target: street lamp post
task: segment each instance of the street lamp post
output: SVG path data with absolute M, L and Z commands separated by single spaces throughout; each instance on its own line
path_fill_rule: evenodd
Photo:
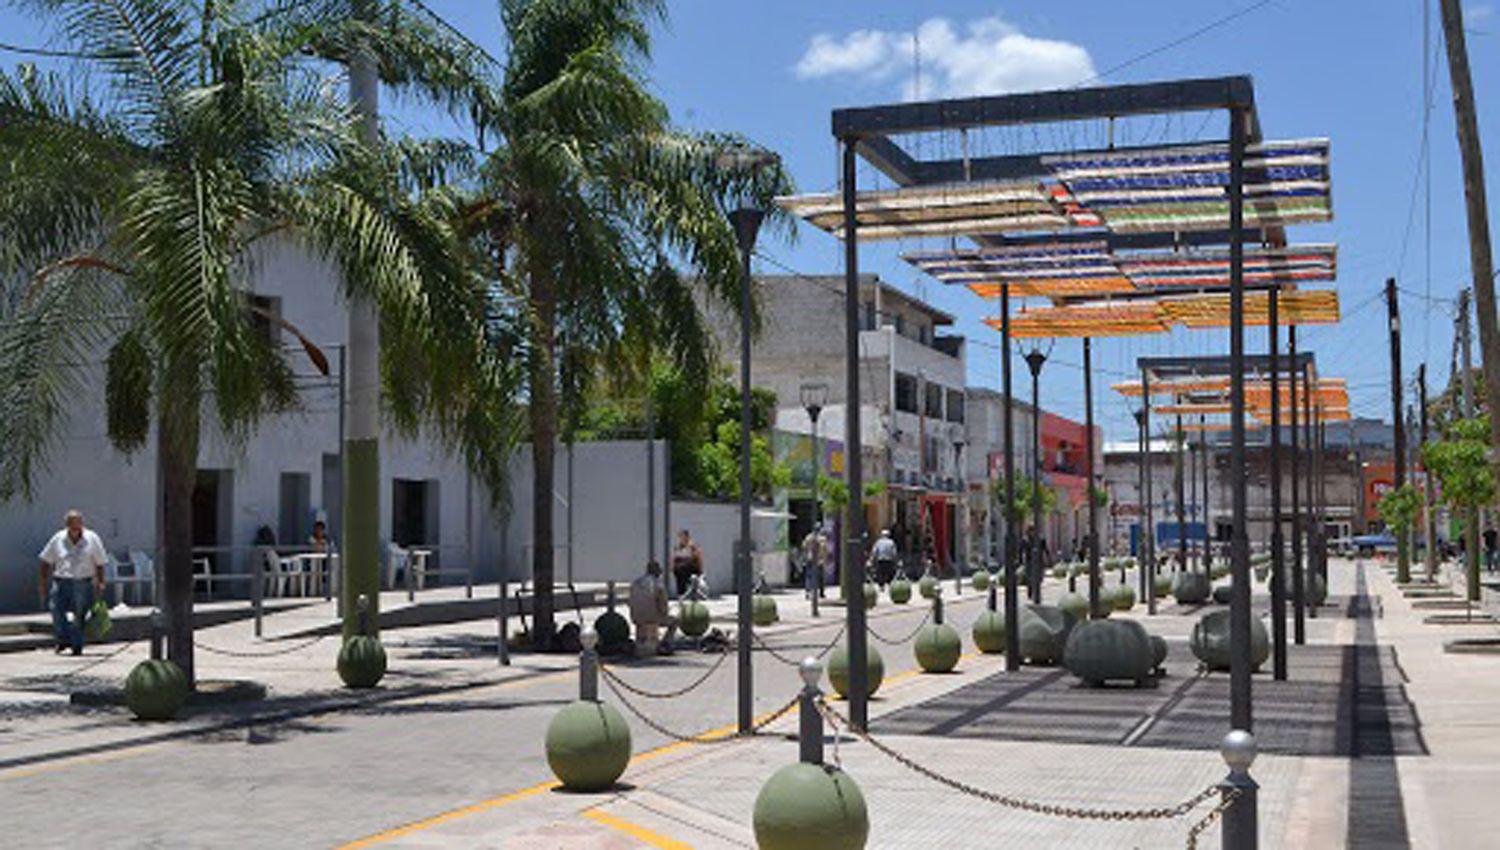
M 753 726 L 753 685 L 751 643 L 751 471 L 750 458 L 752 445 L 751 424 L 751 334 L 752 299 L 751 258 L 765 211 L 751 207 L 742 207 L 729 214 L 741 254 L 741 301 L 740 320 L 741 342 L 740 396 L 741 412 L 740 481 L 740 532 L 735 551 L 735 577 L 738 602 L 737 623 L 738 675 L 738 729 L 743 734 L 749 733 Z
M 820 415 L 827 402 L 829 388 L 826 383 L 803 383 L 800 388 L 801 401 L 811 420 L 812 466 L 813 533 L 818 535 L 817 544 L 819 548 L 816 556 L 804 569 L 811 569 L 815 575 L 810 581 L 804 576 L 804 583 L 807 587 L 811 598 L 811 612 L 813 617 L 819 617 L 819 601 L 822 594 L 824 581 L 822 557 L 825 550 L 822 544 L 822 511 L 820 497 L 821 456 L 818 425 Z
M 1028 581 L 1029 597 L 1034 604 L 1041 603 L 1040 590 L 1042 565 L 1041 558 L 1042 532 L 1041 487 L 1040 427 L 1042 417 L 1039 402 L 1039 375 L 1047 357 L 1038 349 L 1033 349 L 1025 358 L 1032 378 L 1033 429 L 1032 507 L 1033 521 L 1033 539 L 1030 554 Z

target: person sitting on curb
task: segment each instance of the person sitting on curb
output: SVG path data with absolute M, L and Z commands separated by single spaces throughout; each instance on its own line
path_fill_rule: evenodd
M 662 575 L 662 567 L 656 560 L 650 560 L 645 572 L 631 582 L 629 594 L 629 609 L 635 632 L 636 656 L 650 656 L 660 654 L 670 654 L 677 627 L 677 618 L 670 614 L 666 588 Z M 660 629 L 664 624 L 667 629 L 665 638 L 661 638 Z
M 98 535 L 85 527 L 83 514 L 74 508 L 65 514 L 65 527 L 53 535 L 39 554 L 39 594 L 50 607 L 58 654 L 70 648 L 73 655 L 81 655 L 85 640 L 85 624 L 97 594 L 101 599 L 104 587 L 104 568 L 109 558 Z

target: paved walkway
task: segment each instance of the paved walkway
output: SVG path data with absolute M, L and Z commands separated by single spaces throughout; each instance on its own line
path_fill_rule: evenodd
M 75 678 L 117 682 L 144 652 L 137 646 L 109 659 L 92 648 L 83 660 L 34 652 L 0 657 L 0 794 L 5 798 L 7 840 L 26 847 L 65 846 L 55 809 L 58 796 L 89 788 L 93 843 L 110 846 L 620 848 L 753 847 L 748 816 L 764 777 L 796 757 L 794 713 L 748 741 L 729 738 L 735 700 L 731 660 L 710 673 L 718 657 L 693 653 L 615 668 L 632 685 L 665 692 L 707 675 L 704 686 L 677 700 L 631 700 L 659 728 L 724 740 L 704 745 L 674 741 L 629 714 L 637 755 L 615 794 L 571 795 L 554 789 L 539 743 L 552 714 L 576 694 L 575 659 L 517 655 L 514 667 L 500 668 L 494 655 L 493 622 L 388 631 L 393 673 L 377 693 L 357 695 L 339 688 L 332 672 L 335 642 L 255 642 L 243 623 L 202 631 L 201 644 L 237 654 L 199 656 L 204 677 L 255 677 L 271 683 L 271 698 L 262 706 L 199 711 L 175 725 L 136 724 L 117 709 L 71 708 L 56 692 Z M 1257 761 L 1263 847 L 1489 847 L 1500 813 L 1489 801 L 1500 775 L 1500 657 L 1444 654 L 1440 644 L 1453 636 L 1500 634 L 1496 626 L 1428 626 L 1378 565 L 1333 561 L 1330 592 L 1344 602 L 1308 622 L 1308 646 L 1292 653 L 1293 681 L 1279 686 L 1257 674 L 1258 712 L 1270 750 Z M 1171 605 L 1152 618 L 1139 605 L 1132 614 L 1174 644 L 1169 679 L 1157 691 L 1084 691 L 1048 670 L 1005 675 L 1001 658 L 966 654 L 955 675 L 918 675 L 908 649 L 881 646 L 889 676 L 871 710 L 878 739 L 922 764 L 991 791 L 1053 803 L 1118 808 L 1175 804 L 1224 775 L 1223 762 L 1208 746 L 1223 729 L 1222 674 L 1199 678 L 1187 662 L 1185 639 L 1196 617 Z M 1061 820 L 1007 810 L 942 788 L 846 737 L 829 748 L 861 786 L 872 810 L 872 847 L 1182 847 L 1191 820 L 1110 822 Z M 802 600 L 786 594 L 780 601 L 784 621 L 761 635 L 790 659 L 818 650 L 838 635 L 839 607 L 814 622 Z M 1047 688 L 936 735 L 912 718 L 950 716 L 974 695 L 997 694 L 1043 679 Z M 771 713 L 796 694 L 796 672 L 767 652 L 756 652 L 756 713 Z M 911 633 L 925 610 L 882 603 L 873 613 L 872 627 L 889 638 Z M 948 587 L 950 619 L 964 634 L 983 603 L 971 590 L 956 600 Z M 1284 733 L 1298 717 L 1297 690 L 1309 694 L 1305 736 Z M 711 606 L 727 627 L 731 602 Z M 1062 593 L 1061 582 L 1048 581 L 1049 598 Z M 1144 732 L 1131 720 L 1156 717 Z M 240 654 L 289 649 L 276 657 Z

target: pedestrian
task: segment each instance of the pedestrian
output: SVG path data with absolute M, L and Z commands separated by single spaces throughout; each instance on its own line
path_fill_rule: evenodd
M 648 656 L 660 654 L 670 654 L 677 627 L 677 618 L 670 614 L 666 589 L 661 566 L 655 559 L 647 563 L 645 572 L 631 582 L 628 605 L 635 632 L 635 651 L 637 656 Z M 664 639 L 661 634 L 662 625 L 668 628 Z
M 39 554 L 39 596 L 51 612 L 57 653 L 70 649 L 73 655 L 81 655 L 85 640 L 85 623 L 96 596 L 103 597 L 104 569 L 108 556 L 100 538 L 85 526 L 83 514 L 74 508 L 65 513 L 64 528 L 53 535 Z
M 826 555 L 826 547 L 821 529 L 816 526 L 804 537 L 802 544 L 803 578 L 805 594 L 809 600 L 816 595 L 821 598 L 823 591 L 823 572 Z
M 678 542 L 672 553 L 672 568 L 676 583 L 678 596 L 684 596 L 692 586 L 694 578 L 703 574 L 703 557 L 701 548 L 692 538 L 688 529 L 684 528 L 679 531 Z
M 307 544 L 313 553 L 332 553 L 332 540 L 328 537 L 326 523 L 321 516 L 314 521 L 311 535 Z
M 1492 528 L 1484 531 L 1484 554 L 1486 570 L 1492 572 L 1496 570 L 1497 566 L 1497 557 L 1500 557 L 1500 546 L 1497 546 L 1497 530 Z
M 890 529 L 883 529 L 880 534 L 872 549 L 867 567 L 873 574 L 875 582 L 882 588 L 889 584 L 894 578 L 898 556 L 898 550 Z

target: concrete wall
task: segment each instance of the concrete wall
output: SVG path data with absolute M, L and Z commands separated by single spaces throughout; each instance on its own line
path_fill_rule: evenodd
M 737 503 L 713 502 L 673 499 L 671 521 L 674 539 L 678 530 L 687 529 L 703 551 L 705 576 L 713 594 L 731 593 L 734 588 L 733 564 L 734 542 L 739 536 L 739 507 Z M 775 517 L 769 515 L 770 507 L 757 505 L 752 512 L 751 532 L 754 543 L 754 564 L 772 585 L 783 585 L 786 580 L 786 551 L 775 547 Z

